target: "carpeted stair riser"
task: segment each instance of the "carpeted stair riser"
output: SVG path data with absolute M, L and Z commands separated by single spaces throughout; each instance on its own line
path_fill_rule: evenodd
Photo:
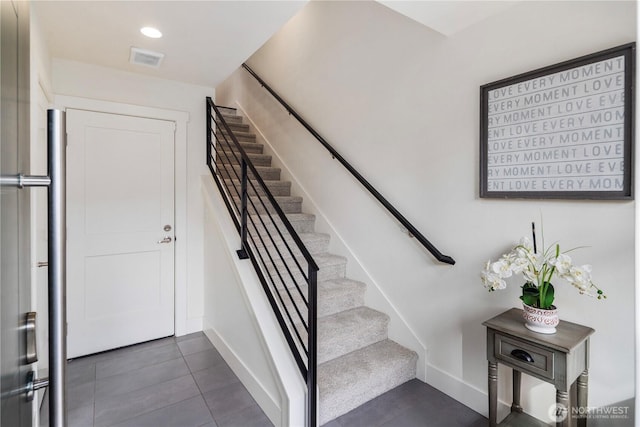
M 242 158 L 240 154 L 237 150 L 229 151 L 230 150 L 225 150 L 217 153 L 216 163 L 232 164 L 236 165 L 240 164 Z M 271 156 L 262 154 L 252 153 L 246 153 L 254 166 L 271 166 Z
M 291 182 L 287 181 L 283 181 L 265 180 L 264 182 L 273 196 L 291 196 Z M 266 195 L 263 187 L 258 184 L 257 180 L 252 180 L 248 186 L 248 195 Z M 235 180 L 224 180 L 226 185 L 231 188 L 235 186 L 240 192 L 241 186 L 240 180 L 233 179 Z
M 250 128 L 248 124 L 245 124 L 240 121 L 227 121 L 227 124 L 231 131 L 235 133 L 236 132 L 248 133 L 250 132 Z M 221 129 L 225 129 L 222 126 Z
M 281 171 L 279 168 L 266 167 L 262 166 L 256 166 L 255 168 L 263 180 L 279 180 Z M 225 167 L 218 167 L 217 169 L 219 174 L 222 178 L 226 178 L 239 179 L 241 176 L 241 168 L 237 165 L 233 166 L 225 165 Z M 251 172 L 249 176 L 251 180 Z
M 415 377 L 416 373 L 417 354 L 405 348 L 390 340 L 385 340 L 324 363 L 318 365 L 318 382 L 320 395 L 319 416 L 320 425 L 324 424 L 339 416 L 392 389 Z
M 260 198 L 256 196 L 250 196 L 248 202 L 248 211 L 250 215 L 267 213 L 276 214 L 276 209 L 268 200 Z M 302 198 L 293 196 L 276 196 L 274 198 L 284 213 L 301 213 Z M 237 197 L 233 197 L 234 203 L 238 206 L 240 206 L 240 199 Z
M 318 353 L 319 421 L 322 425 L 415 377 L 417 360 L 417 353 L 387 339 L 389 316 L 364 306 L 366 284 L 346 278 L 346 258 L 328 253 L 329 235 L 315 233 L 315 216 L 301 212 L 302 199 L 291 197 L 291 182 L 280 182 L 280 169 L 270 167 L 270 156 L 250 155 L 263 180 L 282 208 L 291 224 L 320 268 L 317 275 Z M 305 307 L 308 288 L 305 277 L 309 267 L 276 214 L 261 213 L 266 210 L 260 206 L 260 216 L 252 212 L 249 228 L 256 243 L 255 250 L 263 256 L 267 281 L 274 280 L 276 289 L 295 322 L 300 321 L 295 307 Z M 229 110 L 223 114 L 246 153 L 263 154 L 263 145 L 255 142 L 255 135 L 250 133 L 249 126 L 242 124 L 242 118 Z M 235 184 L 239 190 L 239 181 L 234 173 L 225 172 L 220 166 L 220 174 L 229 185 Z M 236 160 L 222 160 L 219 155 L 218 162 L 231 162 L 234 172 L 240 177 L 240 168 Z M 218 150 L 237 151 L 236 147 L 220 140 Z M 250 187 L 248 191 L 252 199 L 255 194 L 264 195 L 264 189 Z M 277 224 L 291 250 L 290 252 L 272 222 Z M 296 328 L 305 341 L 307 333 L 299 323 Z M 306 321 L 306 310 L 301 313 Z M 273 241 L 268 237 L 267 232 L 273 236 Z M 288 266 L 290 273 L 283 267 Z
M 233 132 L 234 136 L 235 136 L 237 141 L 240 142 L 251 142 L 255 143 L 256 139 L 256 138 L 255 134 L 253 134 L 246 132 Z M 220 129 L 220 134 L 223 135 L 219 138 L 225 139 L 225 135 L 230 141 L 229 135 L 224 129 Z
M 227 123 L 231 122 L 235 122 L 242 123 L 244 119 L 242 116 L 237 115 L 237 112 L 234 110 L 220 110 L 221 113 L 224 119 Z
M 315 217 L 313 214 L 303 213 L 297 214 L 286 214 L 286 217 L 296 233 L 312 233 L 315 229 Z M 254 216 L 252 223 L 254 223 L 263 230 L 267 230 L 271 233 L 277 233 L 276 227 L 282 230 L 286 230 L 286 229 L 279 217 L 271 216 L 272 220 L 268 215 L 261 215 L 261 219 Z
M 317 283 L 318 300 L 317 312 L 319 317 L 330 315 L 346 310 L 364 305 L 364 293 L 367 287 L 364 283 L 345 278 L 332 279 L 334 280 L 322 281 Z M 300 307 L 304 306 L 307 296 L 307 285 L 303 285 L 299 287 L 302 295 L 295 289 L 290 290 L 296 305 Z M 292 303 L 287 300 L 287 305 L 290 312 L 292 312 Z
M 381 312 L 362 306 L 319 318 L 318 323 L 318 363 L 322 363 L 383 340 L 387 339 L 388 316 Z M 306 335 L 302 336 L 306 341 Z
M 264 149 L 264 145 L 259 143 L 251 142 L 239 142 L 240 145 L 246 153 L 254 153 L 259 154 L 263 153 Z M 217 150 L 237 150 L 236 144 L 231 141 L 225 141 L 220 139 L 216 141 Z
M 300 266 L 296 264 L 293 259 L 289 258 L 283 260 L 275 257 L 271 259 L 265 257 L 265 266 L 273 279 L 277 278 L 276 283 L 276 288 L 290 287 L 294 287 L 296 283 L 299 285 L 307 283 L 305 277 L 307 275 L 308 267 L 306 263 L 299 262 Z M 344 277 L 346 268 L 346 258 L 330 254 L 318 254 L 313 257 L 319 268 L 317 275 L 317 281 L 331 280 Z M 285 262 L 289 268 L 290 274 L 285 267 Z M 304 277 L 300 271 L 301 267 L 305 275 Z M 276 272 L 280 272 L 280 277 Z
M 261 223 L 258 227 L 258 235 L 262 237 L 262 241 L 258 240 L 257 246 L 259 250 L 265 249 L 274 254 L 276 248 L 283 254 L 291 252 L 299 259 L 302 257 L 302 253 L 292 238 L 285 233 L 279 234 L 268 234 Z M 311 255 L 325 253 L 327 252 L 329 243 L 329 237 L 327 234 L 315 233 L 300 233 L 299 236 L 305 247 Z M 250 232 L 256 229 L 251 225 Z

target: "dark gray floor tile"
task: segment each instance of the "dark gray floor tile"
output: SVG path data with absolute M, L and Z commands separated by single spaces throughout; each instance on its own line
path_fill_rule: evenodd
M 192 354 L 185 356 L 185 360 L 191 372 L 195 372 L 209 368 L 220 364 L 225 363 L 224 360 L 217 350 L 213 349 L 204 351 Z
M 201 391 L 203 393 L 224 387 L 239 381 L 238 377 L 233 372 L 226 363 L 218 363 L 220 364 L 207 369 L 194 372 L 193 376 Z
M 204 336 L 204 333 L 202 332 L 196 332 L 194 333 L 193 333 L 177 337 L 175 337 L 176 342 L 179 342 L 188 340 L 199 337 Z
M 174 426 L 178 427 L 199 427 L 205 424 L 214 422 L 211 414 L 201 395 L 196 397 L 174 404 L 128 420 L 115 425 L 118 427 L 156 427 L 163 426 L 170 427 Z
M 190 373 L 184 360 L 181 356 L 180 358 L 175 359 L 142 368 L 137 370 L 103 378 L 97 380 L 95 392 L 96 400 L 129 392 L 162 383 L 172 379 L 187 375 Z
M 199 352 L 213 349 L 213 346 L 209 340 L 204 334 L 200 337 L 194 338 L 189 340 L 181 341 L 177 343 L 181 351 L 184 356 L 195 353 Z
M 200 393 L 191 375 L 187 375 L 182 377 L 149 387 L 120 395 L 108 398 L 96 400 L 95 405 L 95 426 L 106 426 L 118 423 L 188 399 L 199 395 Z
M 93 426 L 94 418 L 94 408 L 92 403 L 91 405 L 78 408 L 74 409 L 68 409 L 67 414 L 68 427 L 84 427 Z
M 394 416 L 400 412 L 400 409 L 389 405 L 389 404 L 371 401 L 343 415 L 337 419 L 340 425 L 352 427 L 370 427 L 379 426 L 388 421 L 394 418 Z
M 257 404 L 252 405 L 239 411 L 220 418 L 216 418 L 216 421 L 219 427 L 273 427 L 272 423 Z
M 205 424 L 205 425 L 199 427 L 218 427 L 218 426 L 215 422 L 214 420 L 213 422 Z
M 481 415 L 476 413 L 465 406 L 451 399 L 452 402 L 438 405 L 433 402 L 425 402 L 425 404 L 414 406 L 402 411 L 391 420 L 383 424 L 384 427 L 413 427 L 417 426 L 432 427 L 452 426 L 459 427 L 468 427 L 477 426 L 477 422 L 488 422 Z
M 67 391 L 66 395 L 67 399 L 67 406 L 68 410 L 70 410 L 89 405 L 93 405 L 95 392 L 95 382 L 90 382 L 78 385 L 67 386 Z
M 322 427 L 345 427 L 339 421 L 339 419 L 336 419 L 322 425 Z
M 69 362 L 67 365 L 67 385 L 72 386 L 83 384 L 88 382 L 95 381 L 96 375 L 95 376 L 96 370 L 94 363 L 88 363 L 80 364 L 73 362 Z
M 255 404 L 255 401 L 243 385 L 239 382 L 203 394 L 206 402 L 216 422 L 220 425 L 220 420 L 226 418 L 231 415 L 241 411 Z
M 175 337 L 166 337 L 137 344 L 90 355 L 78 357 L 70 360 L 69 363 L 82 364 L 96 364 L 105 360 L 109 360 L 126 355 L 130 355 L 135 352 L 148 350 L 153 348 L 165 346 L 169 344 L 175 344 Z
M 109 359 L 101 361 L 96 364 L 96 378 L 99 379 L 128 372 L 134 371 L 141 368 L 182 357 L 182 356 L 176 344 L 173 342 L 160 346 L 147 348 L 143 350 L 138 350 L 127 353 L 120 354 Z

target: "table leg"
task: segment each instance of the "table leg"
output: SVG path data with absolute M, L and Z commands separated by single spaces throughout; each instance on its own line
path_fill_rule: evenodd
M 588 400 L 588 369 L 585 369 L 582 373 L 577 380 L 577 396 L 578 418 L 577 423 L 578 427 L 586 427 L 587 422 Z
M 521 396 L 521 372 L 513 368 L 513 398 L 511 408 L 511 412 L 518 412 L 522 414 L 523 410 L 520 404 Z
M 497 427 L 497 384 L 498 376 L 497 363 L 489 361 L 488 364 L 488 385 L 489 407 L 489 427 Z
M 556 423 L 556 427 L 569 427 L 570 420 L 569 403 L 570 405 L 569 393 L 566 391 L 556 390 L 556 415 L 557 419 Z

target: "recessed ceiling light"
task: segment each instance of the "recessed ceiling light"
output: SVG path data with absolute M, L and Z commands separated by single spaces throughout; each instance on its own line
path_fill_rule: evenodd
M 140 29 L 140 32 L 144 35 L 151 38 L 160 38 L 162 37 L 162 33 L 157 29 L 152 27 L 144 27 Z

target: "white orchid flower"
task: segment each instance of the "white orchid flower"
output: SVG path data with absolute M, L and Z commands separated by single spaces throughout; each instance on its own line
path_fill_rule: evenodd
M 584 293 L 591 285 L 591 265 L 584 265 L 580 267 L 574 266 L 570 268 L 567 274 L 563 275 L 563 278 L 579 289 Z
M 483 271 L 481 274 L 483 285 L 490 291 L 494 291 L 500 289 L 506 289 L 506 282 L 499 276 L 489 271 Z
M 524 236 L 520 239 L 519 245 L 521 246 L 528 251 L 531 252 L 533 251 L 533 246 L 531 241 L 528 237 Z
M 561 254 L 556 257 L 554 257 L 549 260 L 549 264 L 553 265 L 558 273 L 558 274 L 563 275 L 568 273 L 572 266 L 571 261 L 571 257 L 565 254 Z
M 501 278 L 506 278 L 511 277 L 513 272 L 511 268 L 511 264 L 507 258 L 503 258 L 496 262 L 492 264 L 491 269 L 496 274 Z

